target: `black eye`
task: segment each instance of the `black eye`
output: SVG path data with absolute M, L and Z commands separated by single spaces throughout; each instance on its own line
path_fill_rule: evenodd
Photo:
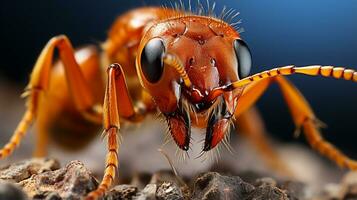
M 238 74 L 240 79 L 242 79 L 248 76 L 250 72 L 252 64 L 252 59 L 250 51 L 247 45 L 243 40 L 237 39 L 234 42 L 234 48 L 238 64 Z
M 163 56 L 165 49 L 163 41 L 159 38 L 153 38 L 146 44 L 142 52 L 141 57 L 141 65 L 142 71 L 145 77 L 148 81 L 152 83 L 156 83 L 161 77 L 163 72 L 164 63 L 163 62 Z

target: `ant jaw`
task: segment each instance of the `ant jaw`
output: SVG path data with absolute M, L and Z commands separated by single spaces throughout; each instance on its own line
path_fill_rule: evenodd
M 229 119 L 224 119 L 226 118 L 216 121 L 212 126 L 212 124 L 207 127 L 207 129 L 204 147 L 203 146 L 203 151 L 208 151 L 216 147 L 224 138 L 226 133 L 229 128 L 230 124 L 229 123 Z
M 190 142 L 191 129 L 190 124 L 186 121 L 180 116 L 179 116 L 176 115 L 171 117 L 171 116 L 167 118 L 170 133 L 178 147 L 183 150 L 186 151 L 188 151 Z
M 188 110 L 184 107 L 182 103 L 180 103 L 180 105 L 176 111 L 172 113 L 166 114 L 165 114 L 168 124 L 170 133 L 178 147 L 184 151 L 188 151 L 189 149 L 190 142 L 191 136 L 191 122 Z
M 180 98 L 177 108 L 174 112 L 164 113 L 168 124 L 170 133 L 177 146 L 184 151 L 188 151 L 190 147 L 191 131 L 191 112 L 199 112 L 199 110 L 210 117 L 204 119 L 207 122 L 205 140 L 204 144 L 203 151 L 208 151 L 216 147 L 225 137 L 227 132 L 231 127 L 231 119 L 232 115 L 223 96 L 221 97 L 211 104 L 198 105 L 194 104 L 189 105 L 190 103 L 184 98 Z M 194 116 L 198 117 L 198 113 L 194 113 Z M 198 125 L 196 120 L 195 125 Z
M 216 147 L 224 138 L 226 133 L 229 129 L 231 124 L 230 123 L 230 119 L 232 115 L 231 115 L 227 109 L 227 107 L 225 101 L 220 101 L 223 103 L 218 104 L 212 111 L 209 116 L 206 132 L 205 142 L 204 144 L 203 151 L 208 151 Z

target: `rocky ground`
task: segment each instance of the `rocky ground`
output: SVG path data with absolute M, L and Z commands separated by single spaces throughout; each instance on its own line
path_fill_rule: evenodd
M 175 176 L 171 171 L 159 171 L 151 175 L 145 174 L 138 174 L 133 177 L 125 184 L 121 183 L 111 189 L 103 199 L 107 200 L 124 199 L 151 200 L 173 200 L 198 199 L 213 200 L 220 199 L 224 200 L 231 199 L 253 200 L 278 199 L 276 200 L 294 199 L 333 200 L 338 199 L 349 200 L 353 200 L 357 199 L 357 173 L 348 173 L 339 184 L 330 185 L 326 185 L 323 190 L 317 193 L 311 191 L 307 185 L 297 181 L 289 180 L 281 180 L 263 176 L 257 173 L 251 172 L 246 172 L 236 175 L 223 174 L 216 172 L 209 172 L 200 174 L 192 178 Z M 0 199 L 9 200 L 42 199 L 51 200 L 70 199 L 72 200 L 81 199 L 89 192 L 95 189 L 98 185 L 98 181 L 88 169 L 79 161 L 71 161 L 61 168 L 59 162 L 54 159 L 31 159 L 4 166 L 0 168 Z

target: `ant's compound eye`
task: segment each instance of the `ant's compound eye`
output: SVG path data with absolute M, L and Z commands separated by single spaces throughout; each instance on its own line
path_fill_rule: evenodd
M 237 60 L 238 66 L 238 74 L 240 79 L 242 79 L 248 76 L 250 72 L 252 64 L 252 59 L 250 51 L 247 45 L 243 40 L 237 39 L 234 42 L 234 48 Z
M 142 52 L 141 57 L 141 65 L 142 71 L 145 77 L 149 82 L 154 83 L 158 82 L 162 75 L 163 71 L 164 64 L 163 61 L 163 57 L 165 50 L 164 44 L 163 41 L 159 38 L 153 38 L 146 44 Z

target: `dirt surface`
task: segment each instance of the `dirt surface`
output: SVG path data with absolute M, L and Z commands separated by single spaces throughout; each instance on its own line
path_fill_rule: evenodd
M 184 200 L 188 199 L 201 200 L 223 200 L 232 199 L 255 200 L 264 200 L 268 199 L 275 200 L 302 199 L 321 200 L 325 199 L 330 200 L 334 199 L 353 200 L 357 199 L 357 173 L 347 173 L 340 183 L 326 185 L 322 191 L 316 192 L 312 192 L 308 185 L 294 180 L 280 179 L 269 177 L 260 177 L 261 174 L 252 172 L 235 175 L 231 175 L 215 172 L 210 172 L 202 173 L 194 177 L 182 177 L 176 176 L 170 171 L 165 171 L 159 171 L 151 175 L 145 174 L 138 174 L 134 177 L 126 184 L 119 184 L 113 187 L 102 199 L 108 200 L 127 199 L 150 200 Z M 14 200 L 31 199 L 59 200 L 64 199 L 78 200 L 83 198 L 87 194 L 98 186 L 98 181 L 88 169 L 79 161 L 71 161 L 61 168 L 57 160 L 45 158 L 47 159 L 31 159 L 5 166 L 0 168 L 0 199 Z

